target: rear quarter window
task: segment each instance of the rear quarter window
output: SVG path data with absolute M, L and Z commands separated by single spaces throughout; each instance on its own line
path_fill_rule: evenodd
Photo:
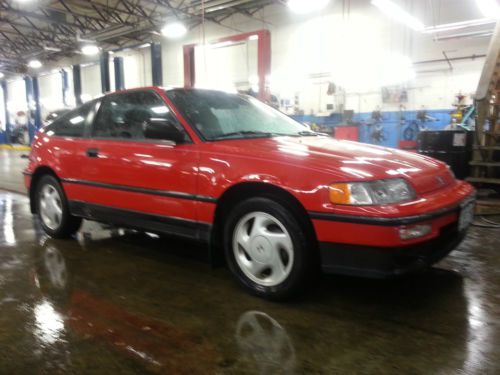
M 90 102 L 76 109 L 71 111 L 57 119 L 51 124 L 47 126 L 45 132 L 51 135 L 69 137 L 82 137 L 84 136 L 86 124 L 88 123 L 88 117 L 95 102 Z

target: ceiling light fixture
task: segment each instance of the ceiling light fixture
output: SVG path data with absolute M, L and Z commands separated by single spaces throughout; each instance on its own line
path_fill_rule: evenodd
M 476 0 L 477 5 L 484 16 L 491 19 L 491 18 L 495 18 L 496 19 L 500 18 L 500 6 L 497 2 L 496 0 Z
M 305 14 L 320 10 L 327 6 L 330 0 L 288 0 L 287 5 L 292 12 L 300 14 Z
M 0 78 L 1 80 L 4 76 L 4 75 L 1 71 L 0 73 Z
M 41 67 L 42 67 L 42 63 L 38 60 L 32 60 L 28 62 L 28 65 L 30 68 L 37 69 Z
M 496 21 L 492 19 L 486 18 L 479 19 L 475 19 L 466 21 L 450 23 L 427 27 L 423 31 L 423 33 L 429 33 L 427 34 L 436 33 L 451 31 L 475 27 L 489 26 L 494 25 Z
M 175 38 L 179 38 L 183 36 L 187 33 L 187 29 L 185 25 L 179 22 L 173 22 L 175 23 L 170 23 L 164 26 L 161 30 L 161 32 L 165 37 L 173 39 Z
M 99 53 L 99 48 L 95 45 L 86 45 L 81 48 L 81 52 L 85 55 L 91 56 Z
M 375 6 L 382 12 L 392 19 L 405 25 L 416 31 L 423 31 L 425 28 L 425 26 L 420 20 L 413 16 L 394 2 L 389 0 L 372 0 L 371 3 Z

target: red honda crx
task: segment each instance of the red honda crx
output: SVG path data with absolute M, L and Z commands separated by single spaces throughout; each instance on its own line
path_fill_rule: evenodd
M 69 237 L 79 229 L 82 218 L 158 233 L 169 233 L 210 243 L 212 257 L 224 255 L 230 270 L 245 287 L 257 295 L 273 299 L 285 298 L 305 285 L 309 277 L 321 268 L 327 272 L 374 277 L 390 277 L 424 268 L 440 260 L 459 244 L 473 218 L 474 190 L 468 183 L 457 180 L 444 163 L 421 155 L 348 141 L 339 141 L 312 131 L 278 111 L 251 97 L 208 90 L 184 89 L 166 89 L 151 87 L 113 93 L 87 103 L 59 118 L 40 131 L 33 142 L 29 165 L 24 173 L 33 212 L 37 214 L 44 231 L 54 237 Z

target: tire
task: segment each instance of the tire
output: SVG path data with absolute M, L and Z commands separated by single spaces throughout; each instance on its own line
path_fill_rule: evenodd
M 271 300 L 284 300 L 296 294 L 304 289 L 310 279 L 311 273 L 314 269 L 315 247 L 312 240 L 308 238 L 305 226 L 294 212 L 286 208 L 284 204 L 275 199 L 264 197 L 255 197 L 244 201 L 233 208 L 226 218 L 224 229 L 224 246 L 227 262 L 231 271 L 243 287 L 253 294 Z
M 56 178 L 50 175 L 44 175 L 38 182 L 36 186 L 36 194 L 35 194 L 37 213 L 39 220 L 44 231 L 50 236 L 56 238 L 66 238 L 70 237 L 77 232 L 81 225 L 82 219 L 71 215 L 69 211 L 68 203 L 62 187 Z

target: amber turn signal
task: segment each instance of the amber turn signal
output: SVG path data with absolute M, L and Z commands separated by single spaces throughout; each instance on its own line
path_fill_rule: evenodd
M 338 204 L 350 204 L 351 202 L 350 195 L 350 191 L 349 184 L 345 183 L 336 183 L 338 184 L 333 184 L 329 186 L 329 198 L 331 203 Z

